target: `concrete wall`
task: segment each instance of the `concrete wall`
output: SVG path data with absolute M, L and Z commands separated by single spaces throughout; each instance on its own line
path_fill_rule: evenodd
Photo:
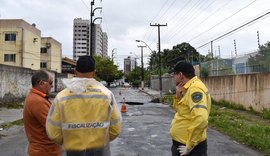
M 201 79 L 207 86 L 214 100 L 224 100 L 238 104 L 243 105 L 247 110 L 250 107 L 257 111 L 261 111 L 265 108 L 270 110 L 270 73 L 262 73 L 258 74 L 250 74 L 238 75 L 218 76 L 214 77 L 202 78 Z M 175 88 L 175 83 L 172 77 L 168 75 L 162 76 L 162 90 L 167 93 L 170 90 Z M 159 91 L 159 80 L 158 76 L 152 76 L 151 83 L 151 88 Z
M 0 64 L 0 106 L 2 106 L 6 105 L 10 103 L 19 102 L 23 101 L 25 97 L 28 93 L 31 87 L 32 87 L 31 82 L 31 78 L 35 70 L 32 70 L 28 68 L 24 68 L 12 66 L 4 65 Z M 51 92 L 61 91 L 64 87 L 61 82 L 61 78 L 65 78 L 69 75 L 65 74 L 59 74 L 53 71 L 49 71 L 54 80 L 53 85 Z
M 31 76 L 34 72 L 33 70 L 25 68 L 3 65 L 0 64 L 0 106 L 2 106 L 8 103 L 19 102 L 17 101 L 22 101 L 25 96 L 26 96 L 28 92 L 31 87 Z
M 162 78 L 162 91 L 166 92 L 170 92 L 168 91 L 171 90 L 175 89 L 175 82 L 173 78 L 173 77 L 168 74 L 169 75 L 163 75 Z M 155 90 L 160 90 L 159 83 L 159 76 L 157 75 L 155 75 L 151 77 L 151 88 Z
M 212 96 L 215 100 L 224 100 L 232 102 L 239 104 L 242 104 L 245 108 L 249 108 L 250 106 L 255 110 L 259 111 L 265 108 L 270 110 L 270 73 L 262 73 L 258 74 L 247 74 L 243 75 L 223 76 L 203 78 L 203 80 L 209 89 Z

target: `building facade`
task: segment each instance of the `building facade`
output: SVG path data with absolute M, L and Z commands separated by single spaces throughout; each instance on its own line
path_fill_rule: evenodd
M 38 69 L 40 69 L 40 59 L 41 57 L 40 53 L 41 35 L 41 31 L 35 27 L 35 24 L 30 24 L 21 19 L 1 19 L 0 22 L 0 64 L 29 68 L 37 70 Z
M 41 56 L 40 68 L 43 69 L 45 69 L 55 71 L 59 73 L 63 72 L 62 71 L 61 65 L 62 61 L 62 48 L 61 43 L 60 43 L 51 37 L 42 37 L 41 40 L 41 46 L 40 50 Z
M 76 18 L 78 19 L 74 19 L 73 30 L 73 59 L 76 60 L 81 56 L 86 55 L 90 55 L 89 52 L 89 20 L 84 20 L 80 18 Z
M 90 55 L 90 35 L 91 35 L 90 31 L 91 29 L 89 20 L 85 20 L 81 18 L 76 18 L 75 20 L 74 18 L 73 33 L 73 58 L 75 61 L 81 56 L 86 55 Z M 108 51 L 108 39 L 107 34 L 103 32 L 101 27 L 100 24 L 94 24 L 92 33 L 92 37 L 93 47 L 92 46 L 93 55 L 101 56 L 105 57 L 107 55 Z
M 52 38 L 48 37 L 42 38 L 41 35 L 41 30 L 37 29 L 35 24 L 30 24 L 21 19 L 0 19 L 0 64 L 28 68 L 35 70 L 42 69 L 40 68 L 45 68 L 49 70 L 55 71 L 59 73 L 61 72 L 61 62 L 62 48 L 60 43 Z
M 132 71 L 132 70 L 136 68 L 137 64 L 136 66 L 137 62 L 136 64 L 136 59 L 134 59 L 129 56 L 128 57 L 124 59 L 124 73 L 127 74 Z
M 103 34 L 102 39 L 103 37 L 102 42 L 102 56 L 104 57 L 108 57 L 108 37 L 106 32 L 103 32 Z

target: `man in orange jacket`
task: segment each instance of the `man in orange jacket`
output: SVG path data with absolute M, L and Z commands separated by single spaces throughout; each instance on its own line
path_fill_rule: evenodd
M 28 148 L 28 156 L 61 156 L 61 147 L 56 144 L 49 139 L 46 133 L 45 125 L 47 116 L 51 103 L 48 98 L 48 95 L 52 87 L 53 82 L 52 77 L 49 73 L 43 70 L 40 70 L 33 74 L 31 81 L 32 83 L 32 87 L 30 91 L 25 100 L 24 106 L 23 117 L 25 132 L 29 143 Z

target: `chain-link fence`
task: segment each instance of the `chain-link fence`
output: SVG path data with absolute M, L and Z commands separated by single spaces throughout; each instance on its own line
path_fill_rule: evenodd
M 217 58 L 210 61 L 200 63 L 200 73 L 202 77 L 213 76 L 234 75 L 240 74 L 259 73 L 270 72 L 270 63 L 269 58 L 270 54 L 268 55 L 262 55 L 258 52 L 254 52 L 247 54 L 230 58 L 227 59 Z

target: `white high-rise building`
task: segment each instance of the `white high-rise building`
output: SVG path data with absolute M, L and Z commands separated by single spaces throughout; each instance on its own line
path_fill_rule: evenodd
M 102 39 L 103 37 L 102 42 L 102 56 L 104 57 L 108 57 L 108 37 L 106 32 L 103 32 L 103 36 Z
M 74 18 L 73 35 L 73 59 L 76 60 L 81 56 L 86 55 L 90 55 L 90 30 L 90 24 L 89 20 L 84 20 L 81 18 L 76 18 L 75 20 Z M 108 49 L 108 38 L 106 33 L 102 31 L 100 24 L 95 24 L 93 28 L 93 32 L 94 32 L 92 37 L 93 41 L 93 48 L 92 46 L 93 51 L 93 55 L 104 56 L 102 57 L 107 57 Z
M 89 53 L 89 20 L 84 20 L 81 18 L 76 18 L 78 19 L 74 19 L 73 32 L 73 60 L 77 61 L 76 60 L 80 57 L 79 56 L 87 55 L 91 55 Z

